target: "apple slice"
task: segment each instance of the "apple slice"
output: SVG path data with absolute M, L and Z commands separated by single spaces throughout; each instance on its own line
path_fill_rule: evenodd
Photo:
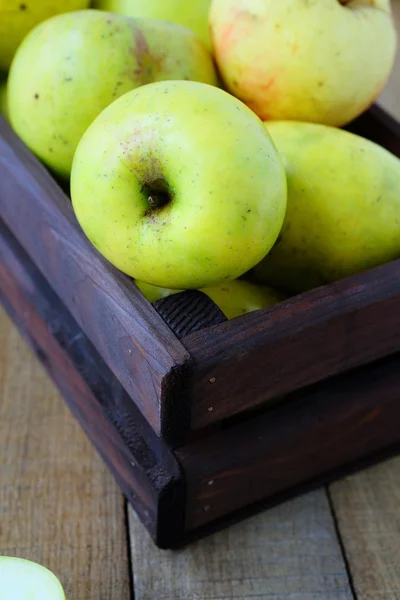
M 49 570 L 38 564 L 23 559 L 7 557 L 0 557 L 0 600 L 65 600 L 65 595 L 62 586 L 56 577 Z

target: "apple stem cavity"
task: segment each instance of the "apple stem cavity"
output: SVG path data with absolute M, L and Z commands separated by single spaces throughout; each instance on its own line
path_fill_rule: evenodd
M 163 207 L 170 203 L 172 200 L 172 195 L 170 190 L 166 182 L 162 179 L 157 179 L 149 184 L 145 184 L 142 188 L 142 192 L 146 198 L 150 211 L 154 211 Z

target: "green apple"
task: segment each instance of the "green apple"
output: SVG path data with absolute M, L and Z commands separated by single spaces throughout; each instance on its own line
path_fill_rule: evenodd
M 274 305 L 283 300 L 284 296 L 277 291 L 267 286 L 259 285 L 243 280 L 235 280 L 235 281 L 224 283 L 208 288 L 204 288 L 201 290 L 211 298 L 219 307 L 228 319 L 232 319 L 254 311 Z
M 7 70 L 16 51 L 19 45 L 31 29 L 41 22 L 57 14 L 86 8 L 89 4 L 90 0 L 53 0 L 0 0 L 0 70 Z
M 284 160 L 288 181 L 288 207 L 283 229 L 273 249 L 255 269 L 255 275 L 258 281 L 294 291 L 301 291 L 360 272 L 400 257 L 400 160 L 381 147 L 363 138 L 342 130 L 316 124 L 289 122 L 267 122 L 266 126 Z
M 245 0 L 213 0 L 210 16 L 211 30 L 217 62 L 227 89 L 242 100 L 264 120 L 289 120 L 308 121 L 337 126 L 347 123 L 365 110 L 379 94 L 388 79 L 395 57 L 396 37 L 389 0 Z
M 186 27 L 194 31 L 209 49 L 211 47 L 208 20 L 211 0 L 98 0 L 95 4 L 96 8 L 136 18 L 154 18 L 172 22 Z
M 9 76 L 8 91 L 11 123 L 24 142 L 51 168 L 63 177 L 69 175 L 76 146 L 86 129 L 99 113 L 114 100 L 128 91 L 153 81 L 188 79 L 216 85 L 216 74 L 211 57 L 196 36 L 188 30 L 179 26 L 156 20 L 134 20 L 130 18 L 94 10 L 86 10 L 54 17 L 37 26 L 25 39 L 14 58 Z
M 135 283 L 136 285 L 148 301 L 152 303 L 168 296 L 179 293 L 185 291 L 183 290 L 175 289 L 160 287 L 136 280 Z
M 0 559 L 0 600 L 65 600 L 65 596 L 61 585 L 57 578 L 47 569 L 38 564 L 26 560 L 2 556 Z
M 84 135 L 75 154 L 71 178 L 72 201 L 78 219 L 87 236 L 105 257 L 119 269 L 136 279 L 159 286 L 180 289 L 195 289 L 235 279 L 259 262 L 274 244 L 282 225 L 286 207 L 286 179 L 283 166 L 269 135 L 256 115 L 237 99 L 218 88 L 194 82 L 156 82 L 131 92 L 115 101 L 97 118 Z
M 254 284 L 250 282 L 239 280 L 235 280 L 199 290 L 203 292 L 216 303 L 228 319 L 232 319 L 243 315 L 275 304 L 284 299 L 283 295 L 270 287 Z M 150 302 L 154 302 L 160 299 L 184 290 L 176 290 L 158 287 L 142 282 L 136 281 L 136 285 Z
M 0 115 L 1 115 L 7 119 L 8 119 L 8 115 L 7 94 L 7 82 L 8 81 L 4 80 L 0 82 Z

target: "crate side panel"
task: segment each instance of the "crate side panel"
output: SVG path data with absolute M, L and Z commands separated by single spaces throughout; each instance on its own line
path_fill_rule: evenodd
M 206 439 L 178 449 L 176 453 L 184 470 L 188 489 L 186 529 L 191 530 L 254 503 L 262 501 L 366 457 L 400 442 L 400 353 L 314 386 L 286 404 L 260 416 L 254 417 Z

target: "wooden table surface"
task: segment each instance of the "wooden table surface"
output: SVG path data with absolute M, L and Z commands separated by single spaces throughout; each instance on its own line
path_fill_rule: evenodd
M 177 552 L 160 551 L 154 548 L 145 530 L 129 508 L 112 478 L 63 403 L 62 398 L 2 310 L 0 316 L 0 554 L 20 556 L 45 564 L 59 576 L 65 588 L 68 600 L 251 600 L 400 600 L 400 458 L 393 459 L 259 515 Z M 399 59 L 390 84 L 382 96 L 381 103 L 400 119 L 400 52 Z M 394 6 L 400 25 L 400 0 L 394 0 Z

